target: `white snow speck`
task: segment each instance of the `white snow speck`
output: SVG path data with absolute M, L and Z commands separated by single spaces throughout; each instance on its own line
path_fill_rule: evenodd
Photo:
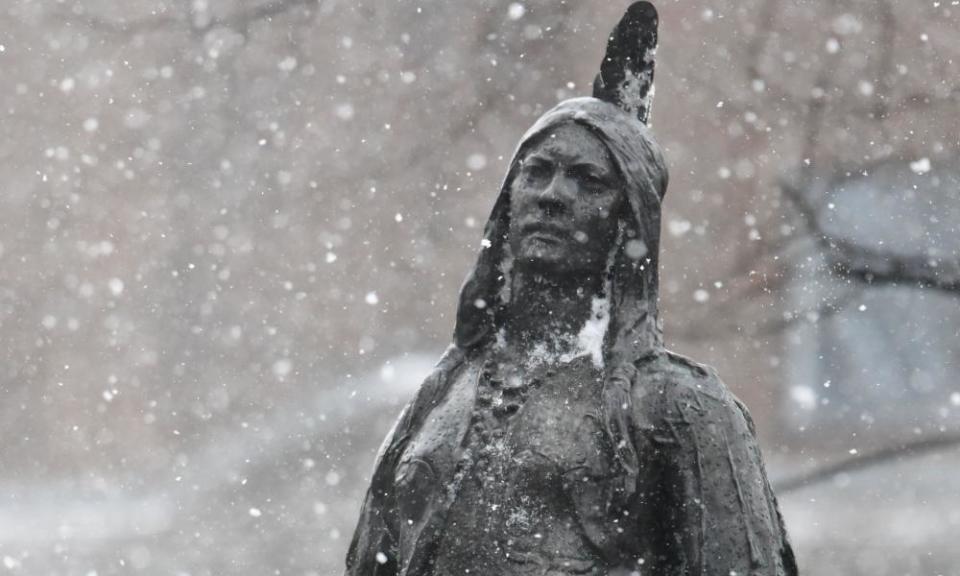
M 248 512 L 251 517 L 258 518 L 262 516 L 262 513 L 260 509 L 253 507 L 251 507 Z
M 124 282 L 120 279 L 115 277 L 109 280 L 108 285 L 111 292 L 114 296 L 119 296 L 124 290 Z
M 950 396 L 950 403 L 954 406 L 960 406 L 960 392 L 953 392 Z
M 648 249 L 645 243 L 637 239 L 631 239 L 625 243 L 625 252 L 628 257 L 634 260 L 638 260 L 646 256 Z
M 325 261 L 327 264 L 331 264 L 337 261 L 338 256 L 333 252 L 327 252 L 325 256 Z
M 83 123 L 83 127 L 86 132 L 94 132 L 98 129 L 99 125 L 99 121 L 95 118 L 91 117 L 86 119 Z
M 134 107 L 126 111 L 123 118 L 124 126 L 129 129 L 139 129 L 144 127 L 151 119 L 151 114 L 142 108 Z M 199 95 L 195 95 L 197 99 L 199 99 Z
M 518 20 L 524 16 L 526 12 L 526 8 L 523 4 L 518 2 L 514 2 L 509 5 L 508 10 L 508 16 L 510 20 Z
M 672 237 L 681 237 L 691 230 L 692 226 L 691 222 L 687 220 L 681 220 L 673 219 L 668 222 L 668 230 Z
M 335 108 L 335 113 L 338 118 L 344 121 L 349 121 L 354 117 L 355 111 L 353 105 L 349 103 L 342 103 Z
M 931 170 L 931 163 L 928 157 L 924 157 L 910 163 L 910 169 L 915 173 L 919 175 L 925 174 Z
M 373 291 L 366 293 L 365 302 L 369 305 L 374 305 L 378 304 L 379 300 L 378 295 Z
M 473 171 L 477 171 L 481 170 L 487 166 L 487 160 L 485 155 L 479 153 L 475 153 L 470 155 L 467 159 L 466 163 L 468 168 Z
M 297 59 L 293 56 L 287 56 L 278 63 L 278 68 L 282 71 L 287 72 L 291 72 L 296 68 L 298 63 Z
M 382 366 L 380 370 L 380 377 L 383 382 L 391 382 L 394 380 L 396 373 L 395 367 L 391 364 L 387 363 Z
M 292 363 L 288 358 L 283 358 L 274 362 L 272 369 L 275 376 L 281 379 L 287 376 L 291 372 L 292 368 Z
M 399 223 L 403 221 L 403 215 L 400 213 L 396 213 L 394 217 L 394 220 Z
M 693 293 L 693 297 L 696 302 L 700 303 L 704 303 L 708 301 L 710 297 L 710 293 L 703 289 L 698 289 Z
M 341 478 L 339 474 L 335 471 L 331 471 L 326 474 L 325 479 L 326 484 L 330 486 L 335 486 L 339 484 Z
M 832 28 L 834 32 L 842 36 L 845 36 L 858 33 L 862 31 L 864 25 L 852 14 L 846 13 L 835 18 L 832 24 Z
M 388 560 L 387 556 L 383 553 L 381 552 L 377 552 L 375 556 L 377 563 L 382 564 L 380 565 L 385 564 Z
M 817 402 L 817 394 L 812 388 L 808 386 L 799 385 L 791 387 L 790 392 L 790 398 L 799 405 L 802 409 L 809 410 L 816 408 Z

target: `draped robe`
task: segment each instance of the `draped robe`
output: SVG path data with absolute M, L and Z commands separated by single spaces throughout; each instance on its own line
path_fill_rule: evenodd
M 496 334 L 510 299 L 509 190 L 521 154 L 536 137 L 568 121 L 588 127 L 607 146 L 624 182 L 627 209 L 622 221 L 625 231 L 610 251 L 609 322 L 603 346 L 603 365 L 596 419 L 603 442 L 584 463 L 582 481 L 564 483 L 563 492 L 575 511 L 581 535 L 600 560 L 606 574 L 796 576 L 797 569 L 776 501 L 769 485 L 750 415 L 711 369 L 664 349 L 657 314 L 660 208 L 668 179 L 661 151 L 646 126 L 617 107 L 593 98 L 568 99 L 542 116 L 520 141 L 485 230 L 484 246 L 461 291 L 454 341 L 402 414 L 381 449 L 347 558 L 347 576 L 432 576 L 452 507 L 457 501 L 464 478 L 473 472 L 477 455 L 470 447 L 470 427 L 476 416 L 479 373 L 496 342 Z

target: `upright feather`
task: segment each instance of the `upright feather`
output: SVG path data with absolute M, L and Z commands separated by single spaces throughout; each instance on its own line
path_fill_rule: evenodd
M 646 1 L 639 1 L 631 5 L 610 35 L 600 72 L 594 80 L 593 97 L 615 104 L 644 123 L 648 123 L 654 92 L 654 60 L 657 44 L 658 14 L 653 5 Z

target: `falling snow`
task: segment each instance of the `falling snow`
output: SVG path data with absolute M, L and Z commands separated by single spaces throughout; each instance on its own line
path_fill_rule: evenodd
M 0 334 L 4 481 L 0 502 L 0 570 L 15 574 L 339 574 L 375 456 L 391 425 L 450 342 L 463 273 L 495 246 L 484 227 L 515 145 L 537 117 L 562 98 L 589 95 L 607 32 L 625 7 L 617 3 L 483 2 L 379 3 L 233 0 L 147 3 L 15 1 L 1 19 L 4 209 L 0 215 Z M 803 574 L 955 574 L 960 563 L 956 436 L 960 433 L 960 198 L 960 116 L 960 1 L 725 3 L 659 1 L 661 43 L 654 132 L 671 170 L 658 247 L 627 237 L 625 263 L 658 275 L 666 346 L 714 366 L 751 411 Z M 563 353 L 602 364 L 611 300 L 597 298 L 591 316 Z M 849 460 L 866 464 L 799 488 L 780 490 L 786 480 Z M 469 300 L 479 314 L 498 315 L 497 302 Z M 653 249 L 662 255 L 658 271 L 647 266 Z M 381 565 L 391 562 L 386 548 L 374 556 Z

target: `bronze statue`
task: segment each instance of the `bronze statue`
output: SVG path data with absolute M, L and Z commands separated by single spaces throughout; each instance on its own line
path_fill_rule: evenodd
M 480 257 L 461 291 L 454 341 L 401 416 L 383 445 L 347 558 L 348 576 L 647 574 L 658 575 L 795 575 L 797 571 L 746 408 L 731 394 L 711 369 L 665 350 L 657 320 L 658 260 L 661 202 L 667 187 L 667 171 L 661 151 L 646 125 L 651 103 L 657 13 L 649 2 L 636 2 L 615 29 L 591 97 L 567 100 L 543 115 L 521 139 L 486 227 Z

